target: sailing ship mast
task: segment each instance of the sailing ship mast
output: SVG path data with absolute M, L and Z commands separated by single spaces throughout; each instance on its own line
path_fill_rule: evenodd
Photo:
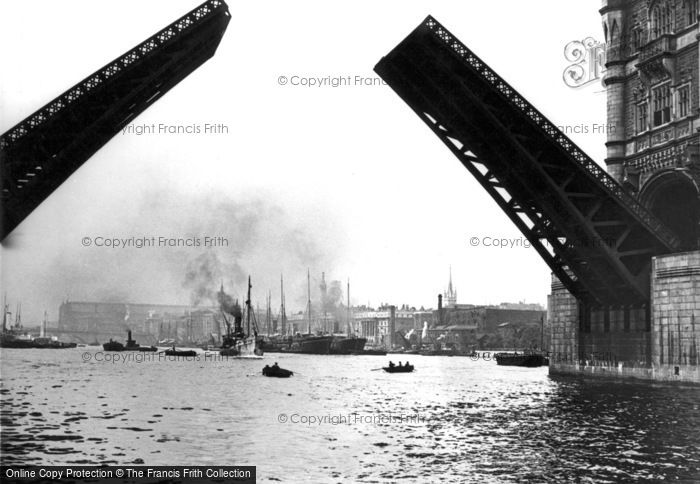
M 280 332 L 284 337 L 287 333 L 286 317 L 285 300 L 283 284 L 283 275 L 281 275 L 281 297 L 280 320 Z
M 251 301 L 251 288 L 252 288 L 250 275 L 248 281 L 248 290 L 247 294 L 246 307 L 247 333 L 246 335 L 249 336 L 250 334 L 250 323 Z
M 8 307 L 7 302 L 7 296 L 5 292 L 3 299 L 3 329 L 2 327 L 3 333 L 6 332 L 7 328 L 6 326 L 7 320 Z
M 16 329 L 20 329 L 22 328 L 21 319 L 21 303 L 18 303 L 16 312 L 15 317 L 15 325 L 14 325 Z
M 352 331 L 351 328 L 352 328 L 350 314 L 351 313 L 350 308 L 350 284 L 349 279 L 348 277 L 347 286 L 347 325 L 348 336 L 351 336 Z
M 267 305 L 266 322 L 268 337 L 271 335 L 272 320 L 271 299 L 271 292 L 269 289 L 267 297 Z
M 311 309 L 310 288 L 310 272 L 308 268 L 307 271 L 307 281 L 308 309 L 308 334 L 310 335 L 312 334 L 311 329 Z

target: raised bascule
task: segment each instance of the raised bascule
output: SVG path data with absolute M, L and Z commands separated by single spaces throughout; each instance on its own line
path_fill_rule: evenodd
M 1 209 L 2 215 L 0 238 L 4 239 L 11 232 L 60 185 L 118 132 L 168 91 L 214 55 L 230 20 L 229 8 L 223 0 L 208 0 L 89 76 L 65 92 L 0 136 L 0 175 L 2 179 Z
M 695 310 L 700 314 L 700 262 L 698 247 L 698 191 L 694 176 L 698 164 L 698 30 L 697 15 L 684 27 L 685 43 L 667 40 L 673 35 L 666 31 L 664 48 L 657 48 L 657 39 L 639 40 L 638 51 L 625 50 L 629 65 L 608 55 L 608 116 L 617 128 L 610 131 L 608 164 L 618 168 L 607 173 L 485 63 L 433 18 L 429 17 L 376 65 L 375 70 L 437 135 L 521 231 L 554 273 L 549 309 L 552 337 L 550 373 L 579 373 L 659 379 L 700 380 L 700 318 L 695 324 Z M 632 122 L 620 84 L 644 75 L 634 67 L 641 62 L 643 68 L 661 58 L 661 66 L 682 55 L 688 55 L 693 71 L 681 81 L 671 67 L 644 78 L 645 85 L 635 94 L 641 104 L 645 87 L 652 97 L 648 102 L 657 109 L 661 100 L 653 97 L 658 82 L 669 83 L 669 92 L 688 88 L 683 119 L 650 110 L 639 112 L 634 120 L 646 113 L 650 121 L 644 132 L 625 137 L 623 126 Z M 679 155 L 656 169 L 666 182 L 649 197 L 640 196 L 640 189 L 631 189 L 629 178 L 639 182 L 638 172 L 654 170 L 646 164 L 659 161 L 656 152 L 670 149 Z M 610 1 L 616 6 L 601 9 L 603 16 L 618 14 L 614 26 L 607 30 L 608 51 L 620 50 L 620 31 L 627 32 L 621 12 L 639 2 Z M 643 147 L 638 154 L 629 147 L 636 144 Z M 660 129 L 672 132 L 659 138 Z M 689 207 L 679 206 L 675 201 L 683 200 Z M 653 123 L 667 120 L 657 128 Z

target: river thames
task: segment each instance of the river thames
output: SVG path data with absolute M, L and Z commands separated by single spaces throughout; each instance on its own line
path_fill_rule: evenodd
M 461 357 L 409 357 L 417 372 L 410 374 L 389 374 L 375 370 L 391 360 L 404 360 L 406 356 L 325 356 L 270 354 L 261 359 L 222 359 L 216 356 L 176 360 L 152 354 L 104 353 L 98 346 L 60 350 L 2 350 L 2 464 L 169 465 L 257 465 L 258 482 L 539 482 L 700 481 L 700 387 L 549 377 L 547 368 L 498 367 L 495 362 Z M 259 373 L 264 365 L 275 362 L 296 372 L 290 379 L 265 378 Z M 106 361 L 115 355 L 128 361 Z

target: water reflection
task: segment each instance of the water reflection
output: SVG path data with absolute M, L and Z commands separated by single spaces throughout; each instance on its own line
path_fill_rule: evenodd
M 176 463 L 257 465 L 259 482 L 342 482 L 424 482 L 438 479 L 443 482 L 615 482 L 640 479 L 700 481 L 700 388 L 685 386 L 613 382 L 548 376 L 547 370 L 499 367 L 495 363 L 454 357 L 411 357 L 418 371 L 412 374 L 389 374 L 373 370 L 387 362 L 381 357 L 327 357 L 296 355 L 272 355 L 264 360 L 246 360 L 111 364 L 81 361 L 83 348 L 68 350 L 3 350 L 1 400 L 2 464 L 132 464 L 171 465 Z M 260 376 L 261 367 L 273 361 L 296 371 L 294 377 L 284 381 Z

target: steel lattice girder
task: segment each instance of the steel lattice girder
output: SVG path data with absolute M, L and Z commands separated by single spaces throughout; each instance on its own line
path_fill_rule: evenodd
M 649 297 L 649 264 L 652 256 L 681 250 L 679 239 L 659 220 L 643 207 L 557 128 L 482 61 L 435 20 L 429 16 L 422 24 L 377 64 L 375 70 L 451 150 L 511 219 L 570 292 L 582 300 L 594 304 L 647 304 Z
M 223 0 L 208 0 L 80 82 L 0 136 L 0 174 L 2 182 L 2 235 L 3 239 L 77 169 L 126 125 L 174 86 L 214 55 L 230 20 L 229 8 Z

